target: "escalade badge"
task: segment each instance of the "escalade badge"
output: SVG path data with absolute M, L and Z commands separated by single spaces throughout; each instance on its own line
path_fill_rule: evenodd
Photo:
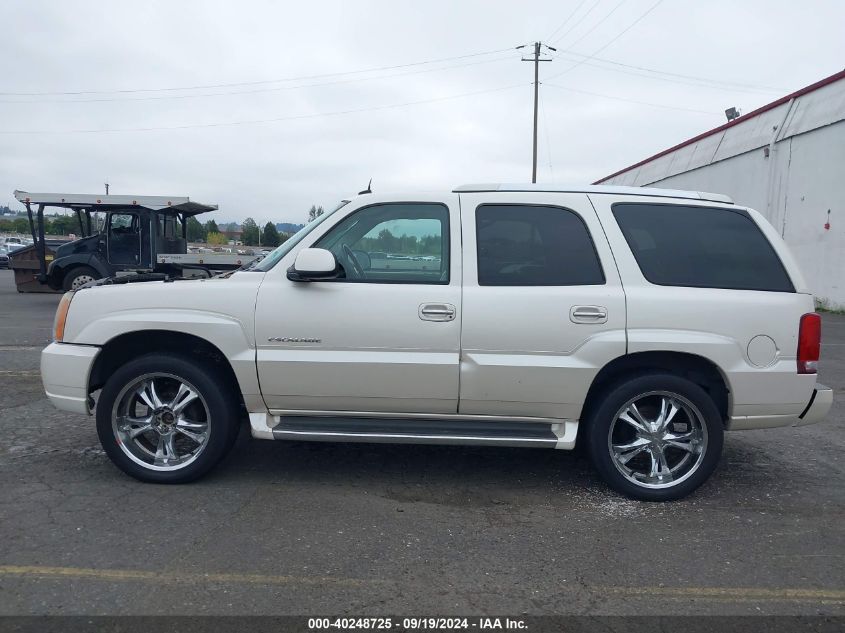
M 297 343 L 321 343 L 321 339 L 316 338 L 302 337 L 269 337 L 267 341 L 272 342 Z

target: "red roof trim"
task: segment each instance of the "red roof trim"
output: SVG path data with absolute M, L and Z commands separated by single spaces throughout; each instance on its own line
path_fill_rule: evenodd
M 711 130 L 694 137 L 632 165 L 591 183 L 597 185 L 626 172 L 639 167 L 665 155 L 717 133 L 744 122 L 751 118 L 777 107 L 793 99 L 845 78 L 845 69 L 837 73 L 761 107 L 749 113 Z

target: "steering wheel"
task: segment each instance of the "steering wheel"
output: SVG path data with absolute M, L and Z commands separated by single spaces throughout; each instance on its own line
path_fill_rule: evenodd
M 359 279 L 364 277 L 364 273 L 363 269 L 360 264 L 355 257 L 354 254 L 347 244 L 343 244 L 342 247 L 344 255 L 346 259 L 350 265 L 354 273 L 355 277 Z

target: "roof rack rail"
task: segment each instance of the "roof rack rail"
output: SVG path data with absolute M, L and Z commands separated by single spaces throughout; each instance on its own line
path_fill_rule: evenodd
M 727 195 L 714 193 L 642 187 L 590 185 L 580 185 L 568 186 L 564 185 L 492 183 L 485 183 L 481 184 L 467 184 L 458 186 L 453 189 L 454 193 L 501 192 L 536 192 L 605 194 L 647 196 L 700 200 L 730 204 L 734 204 L 733 199 Z

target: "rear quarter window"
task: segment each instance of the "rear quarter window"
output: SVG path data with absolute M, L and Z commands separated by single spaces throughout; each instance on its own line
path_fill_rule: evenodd
M 752 218 L 744 210 L 667 204 L 629 203 L 617 203 L 612 206 L 613 214 L 643 274 L 648 281 L 657 285 L 786 292 L 794 292 L 794 287 L 777 253 Z

